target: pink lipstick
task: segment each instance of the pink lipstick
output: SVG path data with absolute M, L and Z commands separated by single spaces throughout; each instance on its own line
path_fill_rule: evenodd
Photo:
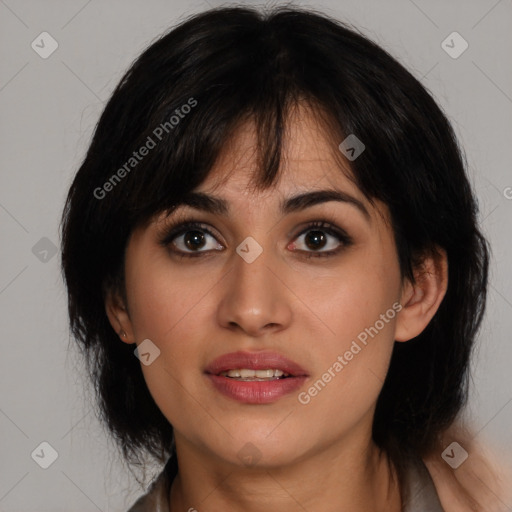
M 301 387 L 308 376 L 307 372 L 296 363 L 276 352 L 246 352 L 240 351 L 223 355 L 217 358 L 206 367 L 205 373 L 217 390 L 227 397 L 240 402 L 250 404 L 262 404 L 271 403 Z

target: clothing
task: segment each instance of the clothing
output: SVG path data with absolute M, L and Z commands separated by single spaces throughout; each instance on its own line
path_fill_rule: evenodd
M 428 470 L 420 457 L 415 462 L 411 462 L 409 466 L 409 470 L 406 477 L 406 491 L 407 495 L 403 510 L 403 512 L 444 512 L 439 499 L 438 494 Z
M 411 463 L 406 478 L 407 497 L 403 512 L 444 512 L 439 500 L 438 495 L 432 480 L 428 471 L 422 460 L 420 458 L 415 462 Z M 169 500 L 171 484 L 178 471 L 176 458 L 173 454 L 169 459 L 164 469 L 154 480 L 151 484 L 147 493 L 140 497 L 127 512 L 169 512 L 170 508 Z

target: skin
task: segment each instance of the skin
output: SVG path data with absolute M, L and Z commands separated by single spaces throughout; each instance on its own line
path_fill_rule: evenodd
M 386 374 L 395 340 L 404 342 L 418 335 L 433 317 L 447 289 L 446 254 L 435 260 L 428 257 L 417 271 L 417 284 L 402 280 L 387 207 L 378 202 L 374 208 L 341 169 L 333 151 L 339 151 L 313 112 L 300 106 L 290 113 L 279 184 L 264 192 L 256 192 L 247 186 L 256 166 L 254 127 L 249 121 L 236 132 L 205 181 L 196 190 L 222 197 L 230 203 L 231 214 L 224 217 L 183 207 L 166 220 L 162 215 L 132 234 L 125 255 L 127 305 L 112 291 L 105 305 L 111 323 L 125 343 L 139 343 L 148 338 L 160 349 L 160 355 L 150 366 L 140 365 L 153 398 L 174 428 L 179 468 L 170 496 L 172 510 L 265 512 L 269 510 L 376 511 L 400 511 L 399 488 L 384 454 L 380 453 L 370 437 L 376 402 Z M 241 404 L 218 393 L 202 371 L 217 356 L 237 350 L 276 350 L 300 364 L 311 375 L 301 389 L 268 405 Z M 205 257 L 179 259 L 169 249 L 157 244 L 163 229 L 176 215 L 205 223 L 216 236 L 206 235 Z M 298 392 L 305 391 L 325 373 L 364 329 L 372 325 L 398 300 L 403 308 L 306 406 L 298 402 Z M 301 233 L 307 223 L 326 217 L 353 238 L 353 243 L 331 257 L 305 259 L 304 254 L 315 253 Z M 282 216 L 277 209 L 282 198 L 319 188 L 341 189 L 361 201 L 369 212 L 369 220 L 352 204 L 330 201 Z M 261 255 L 249 265 L 234 249 L 249 235 L 264 249 Z M 247 442 L 255 446 L 260 460 L 248 468 L 237 455 Z M 326 251 L 344 244 L 327 232 L 326 246 L 315 251 Z M 176 249 L 188 250 L 181 235 Z

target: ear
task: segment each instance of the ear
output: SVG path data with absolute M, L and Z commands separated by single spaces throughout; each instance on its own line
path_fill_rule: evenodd
M 404 306 L 398 314 L 395 329 L 395 340 L 400 342 L 409 340 L 419 335 L 426 327 L 437 311 L 445 295 L 448 284 L 448 264 L 446 252 L 438 246 L 436 254 L 425 256 L 421 263 L 414 270 L 415 284 L 406 279 L 403 286 L 400 303 Z
M 112 287 L 106 292 L 105 301 L 105 307 L 107 316 L 112 327 L 118 334 L 121 340 L 126 343 L 131 344 L 135 343 L 131 321 L 127 307 L 119 292 L 115 291 Z

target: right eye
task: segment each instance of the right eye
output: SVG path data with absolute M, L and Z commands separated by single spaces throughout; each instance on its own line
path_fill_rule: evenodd
M 197 257 L 212 250 L 221 250 L 223 246 L 218 243 L 210 243 L 210 247 L 205 250 L 200 250 L 208 245 L 208 236 L 217 241 L 209 229 L 199 222 L 189 221 L 171 227 L 164 235 L 160 242 L 161 245 L 170 248 L 170 250 L 181 257 Z

